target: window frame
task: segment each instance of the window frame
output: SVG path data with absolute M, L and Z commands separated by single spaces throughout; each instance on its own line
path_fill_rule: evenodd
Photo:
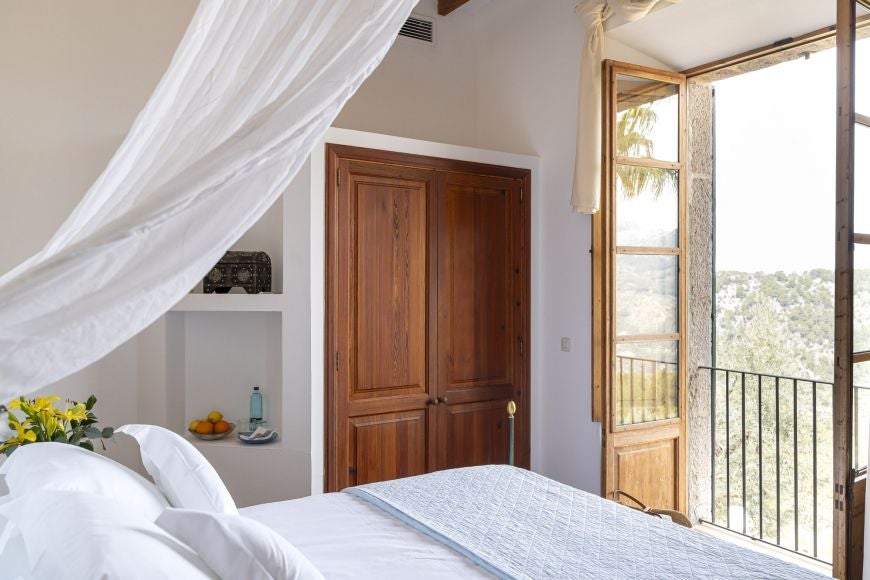
M 687 95 L 685 75 L 612 60 L 604 60 L 603 65 L 603 122 L 602 195 L 600 211 L 593 216 L 592 225 L 592 387 L 592 420 L 601 423 L 605 434 L 686 423 L 688 376 L 688 305 L 687 262 L 688 250 L 687 125 Z M 624 425 L 618 425 L 615 404 L 611 396 L 617 345 L 632 342 L 677 342 L 677 363 L 678 415 L 674 418 Z M 628 165 L 678 171 L 678 234 L 676 247 L 641 247 L 616 245 L 616 165 Z M 635 77 L 679 86 L 678 139 L 678 158 L 676 162 L 616 155 L 616 124 L 617 80 L 620 75 Z M 617 336 L 616 321 L 616 255 L 677 255 L 677 331 L 673 333 Z

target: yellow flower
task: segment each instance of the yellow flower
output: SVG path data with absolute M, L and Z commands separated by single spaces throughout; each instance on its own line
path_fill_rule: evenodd
M 28 414 L 38 413 L 38 412 L 52 409 L 55 401 L 59 401 L 61 398 L 57 396 L 50 396 L 46 397 L 38 397 L 32 401 L 26 401 L 23 397 L 14 400 L 9 403 L 8 408 L 12 409 L 19 408 Z
M 24 442 L 24 441 L 35 442 L 36 440 L 36 433 L 32 430 L 28 430 L 22 433 L 20 432 L 18 437 L 19 441 Z
M 56 410 L 54 411 L 57 416 L 68 421 L 82 421 L 87 419 L 87 411 L 84 403 L 79 403 L 71 408 L 64 410 Z
M 38 397 L 33 401 L 32 407 L 35 412 L 39 412 L 47 410 L 51 410 L 53 407 L 54 401 L 58 401 L 62 398 L 58 396 L 49 396 L 47 397 Z
M 22 443 L 26 441 L 32 442 L 36 442 L 36 435 L 34 431 L 25 428 L 17 419 L 10 415 L 9 426 L 17 431 L 17 435 L 6 442 L 3 446 L 7 446 L 10 444 Z
M 39 421 L 42 425 L 48 440 L 51 440 L 56 431 L 63 430 L 63 426 L 59 422 L 53 410 L 43 410 L 38 413 Z

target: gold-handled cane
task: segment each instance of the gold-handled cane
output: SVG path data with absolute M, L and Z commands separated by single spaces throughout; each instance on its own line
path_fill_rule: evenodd
M 515 403 L 512 399 L 507 405 L 509 432 L 509 453 L 508 464 L 513 467 L 515 462 L 514 443 L 514 417 L 517 408 Z

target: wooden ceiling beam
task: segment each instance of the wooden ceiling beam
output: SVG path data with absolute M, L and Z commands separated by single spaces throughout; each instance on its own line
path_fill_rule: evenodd
M 438 0 L 438 14 L 441 16 L 446 16 L 455 10 L 468 2 L 470 0 Z

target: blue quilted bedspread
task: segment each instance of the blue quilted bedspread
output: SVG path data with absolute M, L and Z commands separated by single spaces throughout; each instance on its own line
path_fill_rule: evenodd
M 639 512 L 524 470 L 507 466 L 484 466 L 443 471 L 425 475 L 349 488 L 346 492 L 370 502 L 433 538 L 451 547 L 500 578 L 664 579 L 669 578 L 751 579 L 817 579 L 822 577 L 808 570 Z

